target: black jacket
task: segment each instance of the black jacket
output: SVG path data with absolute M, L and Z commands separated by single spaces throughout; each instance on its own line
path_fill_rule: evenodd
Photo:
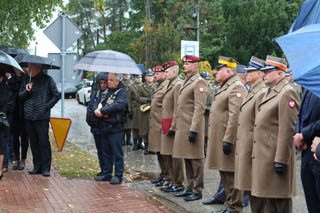
M 6 115 L 13 110 L 14 106 L 14 100 L 13 95 L 11 91 L 5 81 L 4 81 L 0 83 L 0 112 L 2 112 L 6 114 Z
M 305 90 L 300 108 L 298 119 L 296 123 L 296 132 L 300 133 L 301 132 L 303 136 L 305 142 L 307 143 L 308 149 L 310 149 L 313 140 L 316 135 L 316 133 L 315 129 L 317 125 L 317 121 L 319 121 L 320 119 L 320 98 L 312 94 L 310 98 L 310 103 L 309 101 L 308 107 L 306 111 L 306 118 L 303 124 L 302 121 L 302 110 L 307 90 Z
M 127 92 L 124 88 L 123 84 L 120 82 L 117 88 L 113 89 L 108 89 L 108 93 L 106 94 L 105 101 L 102 102 L 103 107 L 101 109 L 101 113 L 108 116 L 107 118 L 102 118 L 100 123 L 99 125 L 100 129 L 104 132 L 115 132 L 122 131 L 124 127 L 124 123 L 126 120 L 126 108 L 128 101 L 128 96 Z M 109 104 L 107 103 L 109 102 L 113 102 L 114 103 Z
M 41 72 L 38 75 L 31 79 L 32 84 L 33 82 L 32 90 L 29 92 L 26 91 L 26 86 L 29 82 L 29 78 L 25 78 L 21 84 L 19 92 L 19 97 L 24 103 L 24 118 L 30 120 L 41 120 L 50 118 L 50 111 L 53 106 L 58 102 L 59 98 L 59 93 L 55 83 L 51 77 Z

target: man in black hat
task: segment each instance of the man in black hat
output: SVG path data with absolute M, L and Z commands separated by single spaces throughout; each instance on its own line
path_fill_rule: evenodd
M 55 83 L 51 77 L 41 72 L 41 65 L 39 64 L 28 63 L 28 69 L 30 78 L 25 78 L 21 85 L 19 92 L 19 96 L 24 102 L 24 114 L 26 129 L 30 140 L 30 144 L 33 157 L 33 170 L 29 171 L 30 175 L 41 174 L 46 177 L 50 176 L 51 162 L 51 150 L 48 133 L 49 127 L 50 109 L 59 101 L 59 93 Z

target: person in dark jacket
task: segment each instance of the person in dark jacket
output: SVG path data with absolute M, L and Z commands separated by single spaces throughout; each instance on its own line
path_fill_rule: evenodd
M 48 133 L 49 127 L 50 109 L 59 101 L 59 93 L 55 83 L 51 77 L 41 72 L 41 64 L 34 64 L 28 63 L 28 71 L 31 78 L 24 79 L 19 90 L 19 98 L 24 101 L 24 110 L 25 126 L 30 140 L 30 144 L 33 157 L 33 170 L 29 171 L 29 174 L 42 174 L 46 177 L 50 176 L 51 162 L 51 150 Z
M 12 94 L 10 90 L 5 81 L 5 73 L 2 71 L 0 71 L 0 113 L 2 118 L 6 118 L 6 115 L 11 107 L 12 109 L 14 104 Z M 2 169 L 3 161 L 3 157 L 4 149 L 6 149 L 5 136 L 7 133 L 9 129 L 4 127 L 0 126 L 0 180 L 1 180 L 3 176 Z
M 303 95 L 301 107 L 299 113 L 298 119 L 296 123 L 296 133 L 294 137 L 294 142 L 297 148 L 302 150 L 301 167 L 301 178 L 308 210 L 309 213 L 314 213 L 319 212 L 320 206 L 320 165 L 314 157 L 314 154 L 311 149 L 312 142 L 319 132 L 316 131 L 317 123 L 320 119 L 320 98 L 319 98 L 308 90 L 305 90 Z
M 105 181 L 110 181 L 111 184 L 121 184 L 124 170 L 124 160 L 123 155 L 122 144 L 124 141 L 124 125 L 126 118 L 126 108 L 128 101 L 128 96 L 127 92 L 124 87 L 120 81 L 120 75 L 112 73 L 108 75 L 108 91 L 106 95 L 105 99 L 98 107 L 94 112 L 97 117 L 101 118 L 99 125 L 102 135 L 102 153 L 104 162 L 106 169 L 101 177 Z M 112 178 L 113 166 L 115 166 L 115 175 L 113 179 Z
M 98 156 L 99 164 L 101 170 L 97 175 L 98 177 L 94 180 L 99 181 L 104 181 L 103 175 L 103 171 L 106 171 L 105 166 L 102 154 L 102 138 L 101 140 L 102 135 L 100 130 L 98 127 L 98 117 L 95 116 L 94 112 L 94 110 L 98 108 L 99 103 L 104 100 L 107 92 L 108 92 L 107 85 L 107 75 L 103 75 L 101 76 L 100 77 L 100 85 L 99 89 L 95 92 L 91 94 L 89 104 L 88 102 L 87 111 L 87 122 L 90 127 L 91 127 L 91 133 L 93 134 Z M 94 119 L 90 118 L 90 116 L 94 116 L 96 117 Z
M 6 73 L 8 85 L 13 93 L 15 101 L 15 105 L 13 113 L 12 124 L 10 129 L 11 131 L 13 146 L 13 150 L 15 158 L 15 163 L 12 168 L 14 170 L 23 170 L 25 166 L 25 161 L 27 157 L 27 152 L 29 144 L 28 138 L 24 124 L 23 111 L 23 101 L 20 100 L 18 96 L 20 86 L 23 78 L 27 78 L 27 75 L 21 72 L 17 72 L 15 76 L 9 73 Z M 27 68 L 23 68 L 27 73 Z M 19 151 L 21 146 L 21 152 Z M 21 153 L 21 158 L 20 156 Z

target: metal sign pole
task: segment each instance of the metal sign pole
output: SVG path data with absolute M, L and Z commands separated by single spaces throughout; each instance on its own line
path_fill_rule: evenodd
M 64 118 L 64 100 L 65 96 L 64 91 L 64 82 L 65 64 L 65 45 L 65 25 L 66 15 L 64 14 L 62 14 L 62 38 L 61 55 L 61 118 Z

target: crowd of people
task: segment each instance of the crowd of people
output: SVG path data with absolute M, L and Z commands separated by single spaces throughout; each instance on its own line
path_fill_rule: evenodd
M 124 75 L 119 85 L 127 92 L 126 103 L 115 90 L 104 98 L 103 91 L 108 90 L 109 84 L 103 77 L 100 82 L 101 89 L 92 95 L 87 112 L 88 123 L 94 120 L 90 114 L 99 117 L 112 114 L 102 109 L 112 107 L 103 103 L 115 96 L 114 103 L 121 102 L 124 125 L 117 129 L 121 132 L 114 147 L 110 134 L 104 134 L 104 124 L 98 124 L 98 134 L 92 125 L 92 131 L 95 136 L 101 168 L 97 181 L 110 181 L 114 184 L 122 183 L 123 155 L 120 145 L 131 145 L 131 134 L 133 138 L 133 150 L 144 149 L 144 154 L 156 154 L 161 171 L 159 177 L 150 181 L 164 192 L 171 193 L 188 201 L 201 200 L 204 183 L 204 168 L 218 170 L 221 178 L 218 191 L 210 199 L 203 201 L 203 205 L 224 204 L 224 208 L 216 212 L 241 212 L 250 200 L 251 212 L 292 212 L 292 199 L 296 194 L 296 152 L 302 152 L 301 176 L 309 213 L 316 212 L 320 209 L 319 144 L 320 115 L 317 109 L 320 103 L 320 99 L 294 82 L 285 59 L 271 56 L 263 60 L 253 56 L 247 66 L 239 65 L 235 59 L 228 57 L 219 57 L 213 82 L 209 73 L 199 73 L 200 57 L 186 55 L 183 59 L 184 81 L 179 74 L 179 64 L 175 61 L 169 61 L 146 72 L 144 84 L 141 75 L 135 75 L 132 83 L 129 75 Z M 110 168 L 106 164 L 115 165 L 115 173 L 118 181 L 113 181 Z M 102 114 L 95 113 L 100 106 Z
M 199 73 L 200 57 L 187 55 L 182 58 L 183 62 L 184 78 L 179 75 L 179 64 L 175 61 L 169 61 L 146 72 L 142 75 L 134 75 L 132 82 L 130 74 L 123 74 L 107 73 L 100 75 L 98 90 L 92 93 L 88 104 L 86 120 L 94 137 L 101 171 L 97 174 L 96 181 L 107 181 L 113 184 L 121 184 L 124 171 L 124 160 L 123 145 L 132 145 L 133 150 L 143 149 L 145 155 L 156 154 L 161 171 L 159 177 L 150 181 L 163 192 L 170 193 L 187 201 L 201 200 L 204 184 L 204 168 L 219 171 L 221 180 L 217 192 L 207 200 L 203 201 L 203 205 L 224 204 L 224 208 L 216 212 L 241 212 L 250 200 L 251 212 L 292 212 L 292 199 L 296 194 L 296 153 L 301 151 L 301 176 L 308 212 L 317 212 L 320 208 L 320 110 L 320 99 L 309 91 L 300 87 L 293 81 L 285 59 L 272 56 L 268 56 L 263 60 L 253 56 L 247 66 L 240 65 L 234 58 L 220 56 L 215 71 L 214 81 L 209 73 Z M 56 85 L 51 77 L 42 72 L 41 65 L 29 62 L 24 70 L 26 74 L 20 73 L 16 75 L 4 71 L 0 71 L 0 180 L 8 169 L 9 154 L 8 145 L 12 140 L 15 159 L 14 170 L 24 170 L 29 140 L 33 157 L 33 170 L 29 171 L 29 175 L 40 174 L 46 177 L 50 176 L 51 162 L 51 149 L 48 135 L 50 110 L 59 100 L 59 95 Z

